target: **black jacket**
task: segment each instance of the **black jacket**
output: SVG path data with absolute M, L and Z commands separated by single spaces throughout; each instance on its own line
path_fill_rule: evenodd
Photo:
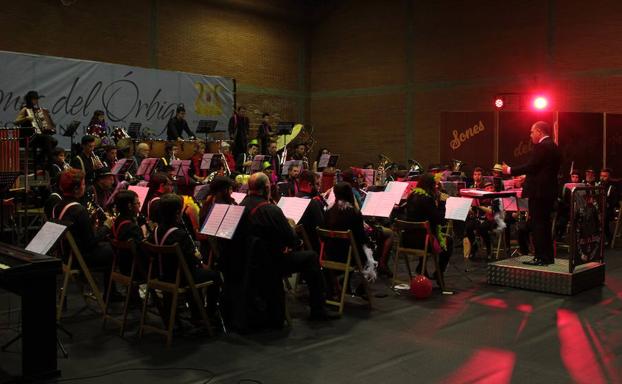
M 167 124 L 167 140 L 176 140 L 182 136 L 183 132 L 186 132 L 189 137 L 194 137 L 194 133 L 190 130 L 186 121 L 186 120 L 174 118 L 170 118 Z
M 561 156 L 557 146 L 553 141 L 551 137 L 547 137 L 541 142 L 533 146 L 533 150 L 529 161 L 525 164 L 511 167 L 511 175 L 526 175 L 522 196 L 524 197 L 547 200 L 552 202 L 557 198 L 558 188 L 557 176 L 560 166 Z
M 97 243 L 103 240 L 109 235 L 110 231 L 106 226 L 102 226 L 95 232 L 88 212 L 84 206 L 79 203 L 68 208 L 61 220 L 59 217 L 66 205 L 77 201 L 76 199 L 64 197 L 58 204 L 56 204 L 52 210 L 51 218 L 62 222 L 68 225 L 69 230 L 73 236 L 81 253 L 85 254 L 97 247 Z

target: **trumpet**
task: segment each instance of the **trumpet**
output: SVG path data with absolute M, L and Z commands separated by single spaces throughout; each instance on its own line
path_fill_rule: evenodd
M 104 165 L 101 160 L 97 155 L 93 154 L 93 156 L 91 157 L 93 164 L 94 171 L 101 168 L 105 166 Z

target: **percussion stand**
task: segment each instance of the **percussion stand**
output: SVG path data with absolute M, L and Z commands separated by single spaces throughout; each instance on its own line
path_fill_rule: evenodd
M 77 130 L 79 128 L 80 122 L 76 120 L 74 120 L 65 128 L 63 134 L 62 132 L 62 136 L 71 138 L 70 139 L 70 151 L 73 155 L 74 143 L 74 137 Z

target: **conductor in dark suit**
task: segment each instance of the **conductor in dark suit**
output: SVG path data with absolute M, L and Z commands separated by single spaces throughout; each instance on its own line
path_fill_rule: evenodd
M 524 264 L 545 266 L 554 263 L 551 223 L 551 215 L 558 192 L 557 177 L 560 166 L 560 153 L 551 136 L 551 126 L 543 121 L 538 121 L 532 125 L 530 133 L 531 140 L 534 145 L 531 156 L 527 164 L 511 167 L 504 163 L 502 167 L 505 174 L 516 175 L 526 175 L 522 196 L 528 198 L 529 220 L 535 248 L 535 256 L 533 260 Z

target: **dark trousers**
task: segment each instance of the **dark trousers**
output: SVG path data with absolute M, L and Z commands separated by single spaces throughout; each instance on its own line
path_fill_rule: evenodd
M 323 278 L 320 267 L 318 255 L 315 251 L 297 251 L 284 255 L 283 260 L 283 272 L 288 273 L 293 273 L 298 272 L 308 285 L 309 291 L 309 303 L 312 314 L 323 311 L 325 296 L 325 287 Z
M 58 142 L 52 135 L 44 134 L 37 134 L 32 137 L 30 144 L 34 154 L 35 168 L 45 169 L 47 166 L 47 164 L 51 158 L 52 151 L 56 146 Z
M 551 215 L 553 208 L 553 201 L 549 199 L 534 198 L 530 197 L 528 206 L 529 210 L 530 222 L 536 257 L 542 259 L 543 261 L 552 263 L 554 260 L 554 255 L 552 237 L 552 230 Z

